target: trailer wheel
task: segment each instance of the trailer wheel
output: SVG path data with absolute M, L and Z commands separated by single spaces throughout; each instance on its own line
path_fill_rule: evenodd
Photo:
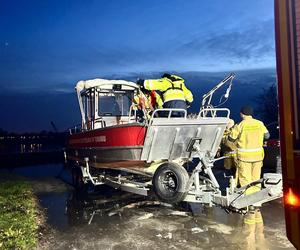
M 187 171 L 181 166 L 174 163 L 164 163 L 158 167 L 154 174 L 152 181 L 153 185 L 153 189 L 158 198 L 162 201 L 170 203 L 177 203 L 183 200 L 187 193 L 187 185 L 189 178 Z

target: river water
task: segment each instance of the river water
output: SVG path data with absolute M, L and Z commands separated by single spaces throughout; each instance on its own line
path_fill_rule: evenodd
M 210 208 L 199 205 L 184 204 L 179 207 L 175 207 L 164 204 L 159 204 L 151 199 L 122 192 L 106 187 L 101 187 L 95 192 L 85 195 L 77 193 L 70 184 L 71 178 L 69 173 L 62 164 L 43 165 L 11 169 L 2 169 L 0 173 L 13 176 L 15 174 L 24 176 L 30 180 L 39 199 L 41 205 L 45 210 L 49 227 L 44 234 L 39 249 L 115 249 L 230 249 L 247 249 L 246 245 L 251 249 L 295 249 L 286 238 L 283 206 L 281 199 L 263 205 L 262 212 L 264 223 L 264 230 L 256 233 L 249 243 L 248 231 L 243 230 L 243 216 L 239 214 L 227 214 L 223 209 L 216 207 Z

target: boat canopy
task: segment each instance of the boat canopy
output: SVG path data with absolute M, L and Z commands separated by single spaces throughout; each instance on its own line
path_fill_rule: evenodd
M 107 115 L 110 114 L 112 116 L 116 113 L 111 110 L 104 112 L 100 107 L 100 97 L 103 99 L 101 100 L 108 103 L 103 105 L 111 108 L 113 103 L 117 103 L 116 99 L 109 96 L 105 96 L 110 92 L 115 93 L 118 97 L 118 106 L 120 106 L 122 111 L 121 114 L 122 115 L 125 108 L 128 106 L 128 112 L 130 111 L 129 99 L 128 91 L 132 93 L 132 100 L 134 92 L 139 89 L 139 85 L 133 82 L 128 81 L 124 80 L 112 80 L 96 78 L 91 80 L 82 80 L 77 83 L 75 89 L 76 90 L 81 113 L 82 119 L 82 127 L 87 129 L 89 123 L 93 122 L 97 125 L 101 125 L 99 119 L 103 119 L 103 112 L 106 113 L 105 120 L 112 119 Z M 125 99 L 121 98 L 123 94 L 126 98 Z M 104 96 L 100 93 L 105 92 Z M 123 104 L 124 100 L 127 101 Z M 88 90 L 92 90 L 92 93 Z M 89 126 L 94 128 L 94 126 Z M 130 102 L 132 102 L 131 98 Z
M 123 90 L 136 89 L 140 86 L 133 82 L 122 80 L 112 80 L 104 79 L 96 78 L 98 79 L 86 80 L 82 80 L 77 83 L 75 88 L 78 94 L 82 92 L 81 91 L 91 88 L 95 87 L 99 87 L 101 89 L 112 89 L 114 85 L 122 85 L 122 88 Z

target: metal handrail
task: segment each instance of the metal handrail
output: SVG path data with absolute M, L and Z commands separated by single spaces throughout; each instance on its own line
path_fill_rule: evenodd
M 75 134 L 82 131 L 82 124 L 79 124 L 75 125 L 75 126 L 68 129 L 69 131 L 69 133 L 70 135 Z
M 128 123 L 130 123 L 130 121 L 135 120 L 133 121 L 137 121 L 137 110 L 132 109 L 135 107 L 137 108 L 139 106 L 135 104 L 132 104 L 130 107 L 129 112 Z M 142 109 L 144 120 L 146 121 L 146 125 L 148 123 L 148 119 L 146 110 L 144 109 Z M 131 116 L 133 110 L 134 112 L 133 116 L 132 114 Z
M 106 123 L 104 119 L 102 118 L 104 117 L 101 117 L 94 119 L 93 124 L 93 129 L 95 127 L 95 123 L 101 123 L 101 128 L 102 128 L 106 127 Z
M 202 108 L 199 113 L 197 118 L 199 119 L 200 118 L 213 118 L 218 117 L 217 114 L 219 112 L 226 112 L 226 118 L 229 118 L 230 116 L 230 110 L 227 108 Z M 210 117 L 209 115 L 210 113 Z
M 184 109 L 176 109 L 168 108 L 164 108 L 162 109 L 158 109 L 154 110 L 152 114 L 151 119 L 158 118 L 166 118 L 171 119 L 169 118 L 174 118 L 176 117 L 171 117 L 173 111 L 174 112 L 182 112 L 184 115 L 184 117 L 179 117 L 182 118 L 187 118 L 187 111 Z M 159 112 L 168 112 L 168 116 L 165 116 L 161 117 L 159 116 Z

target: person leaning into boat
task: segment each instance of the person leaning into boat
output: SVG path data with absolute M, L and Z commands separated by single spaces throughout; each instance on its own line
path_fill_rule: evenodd
M 241 186 L 244 186 L 252 182 L 260 179 L 262 164 L 263 166 L 264 152 L 263 145 L 264 141 L 270 137 L 269 133 L 263 122 L 253 118 L 253 108 L 250 106 L 245 106 L 241 109 L 240 113 L 242 120 L 239 124 L 235 125 L 228 136 L 228 140 L 236 143 L 237 149 L 237 155 L 238 179 Z M 260 185 L 256 185 L 251 187 L 246 190 L 246 195 L 249 194 L 254 193 L 260 190 Z
M 133 99 L 134 108 L 136 111 L 136 118 L 138 122 L 143 122 L 145 118 L 144 115 L 148 116 L 148 114 L 153 108 L 151 104 L 148 100 L 145 94 L 140 90 L 135 94 L 135 95 Z
M 150 114 L 153 110 L 158 109 L 159 109 L 163 107 L 163 102 L 159 94 L 154 90 L 148 90 L 144 88 L 142 91 L 145 96 L 148 103 L 151 108 Z
M 139 122 L 143 122 L 145 118 L 144 115 L 144 112 L 148 119 L 149 119 L 152 114 L 153 110 L 158 108 L 162 108 L 163 103 L 159 95 L 154 90 L 150 91 L 145 89 L 140 89 L 138 93 L 134 96 L 133 102 L 136 108 L 137 112 L 137 118 Z
M 165 73 L 161 79 L 150 79 L 146 80 L 140 79 L 136 83 L 148 90 L 157 90 L 162 92 L 163 108 L 183 109 L 186 110 L 189 105 L 193 102 L 193 96 L 190 90 L 185 86 L 184 79 L 178 76 Z M 183 116 L 183 113 L 179 112 L 177 116 Z

